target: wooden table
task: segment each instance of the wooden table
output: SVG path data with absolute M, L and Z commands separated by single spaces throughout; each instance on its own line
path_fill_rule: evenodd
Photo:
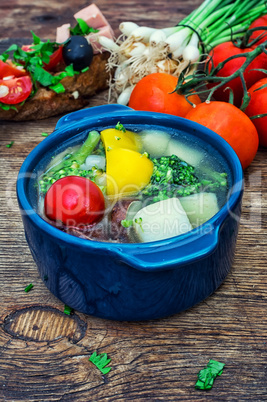
M 23 123 L 1 122 L 1 187 L 0 192 L 1 224 L 1 250 L 0 263 L 1 281 L 0 298 L 1 302 L 0 323 L 0 401 L 7 401 L 145 401 L 267 401 L 266 361 L 267 357 L 266 316 L 267 287 L 266 260 L 267 164 L 265 150 L 259 150 L 255 159 L 245 173 L 245 191 L 235 259 L 232 271 L 216 293 L 190 310 L 165 319 L 142 322 L 115 322 L 96 318 L 75 312 L 72 316 L 63 315 L 64 306 L 46 288 L 39 276 L 26 242 L 15 193 L 16 176 L 25 157 L 39 142 L 43 141 L 42 132 L 52 133 L 58 118 L 51 118 L 46 120 Z M 89 3 L 83 0 L 45 0 L 41 1 L 9 0 L 1 9 L 0 38 L 30 38 L 30 28 L 39 36 L 54 39 L 56 27 L 67 22 L 73 22 L 72 14 Z M 117 2 L 102 0 L 96 2 L 112 25 L 117 36 L 119 23 L 128 20 L 156 27 L 172 26 L 200 4 L 200 0 L 164 2 L 156 0 L 146 5 L 142 0 Z M 198 371 L 208 363 L 210 358 L 226 363 L 222 376 L 216 379 L 213 389 L 209 391 L 198 391 L 194 388 Z M 94 351 L 109 354 L 112 370 L 104 376 L 88 359 Z M 106 103 L 106 92 L 92 98 L 91 106 Z M 31 282 L 35 286 L 28 294 L 24 289 Z M 11 149 L 5 146 L 14 140 Z

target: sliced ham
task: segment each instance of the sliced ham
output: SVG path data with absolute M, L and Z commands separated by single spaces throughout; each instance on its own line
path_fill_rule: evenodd
M 109 25 L 108 22 L 102 13 L 97 6 L 93 3 L 92 4 L 82 9 L 75 14 L 74 13 L 74 18 L 77 20 L 79 18 L 83 19 L 88 25 L 96 29 L 97 29 L 104 26 Z
M 69 29 L 71 25 L 69 24 L 63 24 L 63 25 L 57 28 L 56 35 L 56 42 L 58 43 L 62 43 L 66 41 L 70 36 L 70 32 Z

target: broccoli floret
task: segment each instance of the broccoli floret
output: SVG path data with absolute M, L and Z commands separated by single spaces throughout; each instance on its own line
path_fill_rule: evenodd
M 215 171 L 212 169 L 205 167 L 202 166 L 199 171 L 200 174 L 202 178 L 201 182 L 203 187 L 209 191 L 216 191 L 216 189 L 223 188 L 227 187 L 227 173 L 224 172 L 222 173 Z
M 102 170 L 98 169 L 84 170 L 79 167 L 84 163 L 86 158 L 91 154 L 98 144 L 100 140 L 100 134 L 96 131 L 91 131 L 88 136 L 84 143 L 72 154 L 66 154 L 62 161 L 58 164 L 54 166 L 43 174 L 39 180 L 40 192 L 45 194 L 49 188 L 54 182 L 63 177 L 73 175 L 79 176 L 86 177 L 95 182 L 96 175 L 102 174 Z M 102 153 L 100 146 L 98 153 Z
M 154 165 L 154 167 L 150 182 L 141 192 L 140 197 L 150 197 L 151 201 L 155 202 L 174 197 L 183 197 L 203 190 L 208 191 L 214 191 L 219 187 L 227 185 L 226 174 L 210 171 L 204 172 L 205 178 L 201 179 L 196 175 L 195 168 L 179 158 L 175 155 L 167 156 L 159 158 L 153 158 L 151 159 Z

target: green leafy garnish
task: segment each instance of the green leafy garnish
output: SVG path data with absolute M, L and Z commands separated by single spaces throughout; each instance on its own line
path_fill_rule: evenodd
M 60 46 L 55 42 L 48 40 L 44 42 L 36 35 L 31 31 L 33 38 L 33 44 L 30 51 L 25 51 L 16 44 L 12 45 L 0 56 L 1 60 L 5 61 L 12 56 L 14 64 L 22 65 L 30 75 L 33 83 L 33 90 L 32 95 L 35 93 L 38 87 L 37 83 L 49 88 L 57 93 L 65 92 L 65 87 L 59 82 L 64 78 L 68 76 L 72 76 L 79 73 L 74 71 L 72 65 L 67 66 L 60 74 L 55 75 L 45 70 L 45 65 L 49 63 L 50 57 Z M 0 103 L 0 107 L 5 110 L 16 109 L 9 105 L 4 105 Z
M 106 353 L 104 353 L 97 355 L 97 352 L 94 352 L 89 359 L 102 373 L 103 374 L 107 374 L 111 369 L 111 367 L 104 367 L 108 365 L 111 360 L 110 358 L 109 360 Z
M 49 134 L 45 132 L 43 132 L 40 134 L 44 137 L 47 137 Z
M 72 315 L 71 314 L 73 310 L 73 309 L 67 305 L 65 305 L 64 308 L 64 313 L 68 315 Z
M 134 218 L 134 222 L 139 225 L 143 233 L 144 231 L 142 225 L 142 218 L 140 217 L 135 219 Z
M 85 67 L 85 68 L 81 70 L 81 73 L 83 73 L 89 70 L 89 67 Z
M 31 283 L 26 287 L 25 287 L 24 291 L 27 293 L 32 289 L 34 285 Z
M 31 32 L 33 39 L 33 43 L 34 45 L 42 43 L 41 42 L 40 38 L 36 35 L 35 35 L 33 31 L 32 30 Z
M 124 124 L 122 124 L 119 122 L 118 122 L 115 127 L 115 129 L 123 132 L 126 132 L 126 130 L 123 125 Z
M 14 141 L 12 141 L 8 144 L 6 144 L 6 147 L 9 148 L 14 144 Z
M 42 68 L 41 66 L 37 65 L 36 65 L 32 72 L 33 74 L 33 78 L 34 80 L 39 82 L 42 85 L 46 87 L 54 84 L 54 76 Z
M 51 89 L 58 94 L 66 92 L 65 91 L 65 89 L 63 85 L 60 82 L 54 85 L 49 86 L 50 90 Z
M 17 109 L 14 105 L 10 105 L 6 104 L 0 102 L 0 108 L 2 108 L 4 110 L 13 110 L 17 111 Z
M 198 379 L 195 385 L 195 389 L 207 390 L 212 388 L 214 381 L 216 377 L 221 375 L 223 371 L 225 364 L 214 360 L 210 360 L 206 367 L 207 368 L 202 369 L 198 374 Z
M 71 35 L 80 35 L 82 36 L 87 35 L 90 33 L 96 33 L 100 31 L 97 29 L 95 29 L 89 26 L 88 25 L 83 19 L 77 18 L 77 23 L 75 27 L 69 29 Z
M 133 224 L 133 220 L 129 220 L 125 219 L 123 220 L 121 220 L 121 224 L 124 228 L 128 228 L 132 226 Z

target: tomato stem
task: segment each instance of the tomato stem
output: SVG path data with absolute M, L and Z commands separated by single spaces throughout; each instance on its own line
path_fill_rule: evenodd
M 185 78 L 183 73 L 180 75 L 177 86 L 175 90 L 178 91 L 186 96 L 186 98 L 194 93 L 198 95 L 207 95 L 206 101 L 210 101 L 215 91 L 222 87 L 227 83 L 234 79 L 239 77 L 242 83 L 244 94 L 240 109 L 244 111 L 248 105 L 250 98 L 244 77 L 244 72 L 249 65 L 259 54 L 263 53 L 267 54 L 265 47 L 267 44 L 267 40 L 258 46 L 252 51 L 232 56 L 226 59 L 214 67 L 212 61 L 212 57 L 206 64 L 204 71 L 197 71 Z M 217 75 L 230 60 L 241 58 L 247 58 L 240 68 L 232 74 L 226 77 L 220 76 Z M 206 87 L 207 83 L 218 83 L 210 89 Z M 208 71 L 210 63 L 212 63 L 212 67 L 210 72 Z

